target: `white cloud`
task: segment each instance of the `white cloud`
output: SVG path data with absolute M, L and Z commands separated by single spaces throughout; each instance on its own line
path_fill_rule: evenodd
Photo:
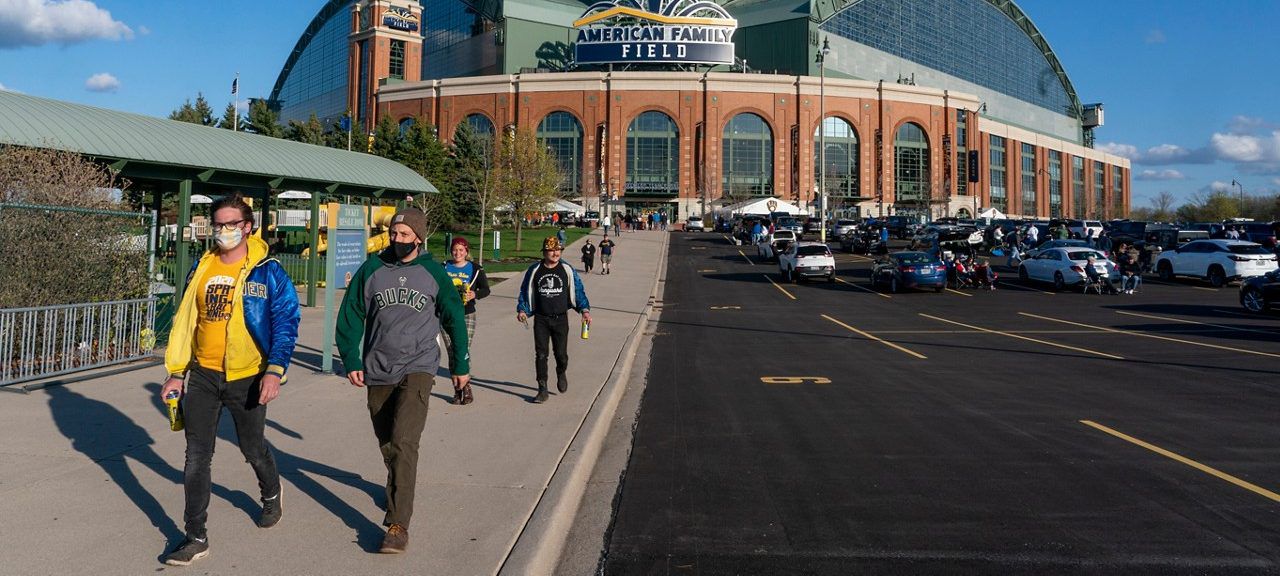
M 1214 181 L 1209 184 L 1201 188 L 1200 191 L 1209 193 L 1218 192 L 1225 192 L 1234 191 L 1235 189 L 1230 182 Z
M 1275 185 L 1280 186 L 1280 177 L 1276 177 L 1271 180 L 1271 183 Z
M 139 25 L 137 31 L 139 35 L 147 35 L 151 34 L 151 29 L 144 25 Z
M 2 83 L 0 83 L 0 91 L 10 91 L 17 92 L 17 91 L 10 88 L 9 88 Z
M 1145 43 L 1150 44 L 1161 44 L 1165 43 L 1167 39 L 1162 30 L 1158 29 L 1154 29 L 1149 31 L 1145 37 Z
M 1147 169 L 1137 174 L 1135 178 L 1139 180 L 1159 181 L 1164 180 L 1183 180 L 1187 178 L 1183 173 L 1175 169 L 1153 170 Z
M 1220 158 L 1226 161 L 1241 163 L 1265 162 L 1275 151 L 1268 149 L 1268 143 L 1266 139 L 1258 136 L 1250 135 L 1229 134 L 1215 133 L 1211 138 L 1211 146 Z M 1274 134 L 1280 135 L 1280 131 Z
M 1150 165 L 1195 164 L 1211 163 L 1213 159 L 1205 149 L 1191 150 L 1172 144 L 1162 144 L 1149 148 L 1145 151 L 1140 151 L 1135 145 L 1116 143 L 1106 143 L 1096 146 L 1098 150 L 1126 158 L 1135 163 Z
M 71 44 L 94 39 L 121 40 L 133 38 L 134 32 L 130 27 L 112 17 L 109 11 L 100 8 L 90 0 L 0 0 L 0 49 L 42 45 L 49 43 Z
M 85 85 L 86 89 L 93 92 L 114 92 L 118 90 L 121 84 L 119 80 L 111 74 L 103 72 L 95 74 L 86 80 Z

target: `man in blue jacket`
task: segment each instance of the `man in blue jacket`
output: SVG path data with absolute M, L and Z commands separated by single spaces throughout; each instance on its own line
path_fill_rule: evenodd
M 256 474 L 263 504 L 257 525 L 262 528 L 272 528 L 281 518 L 281 484 L 274 458 L 264 436 L 266 405 L 277 397 L 295 346 L 300 318 L 296 290 L 280 263 L 267 257 L 267 243 L 251 235 L 254 227 L 254 212 L 239 195 L 228 195 L 213 204 L 211 210 L 217 248 L 206 253 L 192 270 L 175 316 L 165 356 L 169 377 L 161 390 L 161 397 L 186 389 L 181 398 L 187 443 L 184 482 L 186 501 L 184 514 L 186 538 L 163 559 L 168 565 L 184 566 L 209 555 L 206 524 L 211 488 L 211 467 L 219 416 L 225 406 L 233 418 L 240 450 Z
M 548 237 L 544 243 L 542 261 L 529 267 L 523 277 L 517 301 L 517 320 L 524 324 L 530 315 L 534 317 L 535 364 L 538 388 L 534 403 L 542 403 L 547 400 L 548 360 L 548 340 L 551 341 L 556 360 L 557 388 L 560 393 L 567 393 L 568 385 L 567 374 L 568 361 L 567 342 L 569 330 L 567 312 L 572 309 L 580 313 L 585 324 L 589 326 L 591 322 L 588 300 L 580 278 L 574 269 L 561 261 L 563 246 L 556 237 Z

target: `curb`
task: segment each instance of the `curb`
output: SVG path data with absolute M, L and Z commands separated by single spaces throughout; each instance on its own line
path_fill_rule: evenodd
M 608 379 L 599 392 L 568 445 L 541 496 L 497 571 L 498 575 L 518 576 L 552 574 L 559 562 L 572 524 L 585 493 L 587 484 L 600 454 L 611 423 L 629 379 L 643 329 L 652 315 L 660 284 L 664 281 L 669 242 L 663 241 L 654 281 L 648 301 L 623 347 Z

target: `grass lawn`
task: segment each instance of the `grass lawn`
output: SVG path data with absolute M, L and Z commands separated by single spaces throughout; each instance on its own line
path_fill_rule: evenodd
M 514 228 L 498 228 L 501 232 L 501 259 L 493 260 L 492 231 L 487 229 L 484 249 L 483 264 L 487 272 L 523 271 L 531 264 L 541 259 L 541 247 L 545 238 L 555 235 L 557 227 L 548 226 L 525 228 L 523 232 L 523 250 L 515 251 L 516 233 Z M 428 250 L 438 261 L 447 259 L 444 233 L 438 232 L 429 238 L 427 245 Z M 467 239 L 471 246 L 471 256 L 473 260 L 479 260 L 479 239 L 476 230 L 456 234 Z M 566 231 L 568 244 L 590 233 L 590 228 L 567 227 Z M 565 257 L 571 262 L 576 262 L 575 254 L 566 254 Z

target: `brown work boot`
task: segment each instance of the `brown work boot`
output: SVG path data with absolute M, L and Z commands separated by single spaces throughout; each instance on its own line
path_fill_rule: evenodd
M 394 554 L 403 553 L 407 546 L 408 536 L 407 529 L 403 526 L 399 524 L 391 524 L 387 530 L 381 545 L 379 552 L 385 554 Z

